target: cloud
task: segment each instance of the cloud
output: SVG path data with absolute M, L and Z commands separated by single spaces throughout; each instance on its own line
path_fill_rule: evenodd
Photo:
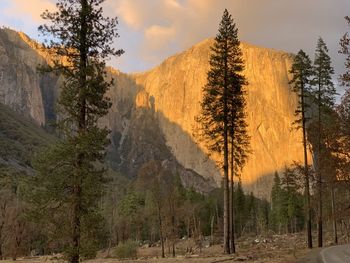
M 43 21 L 42 20 L 40 16 L 44 10 L 54 10 L 55 6 L 54 1 L 50 0 L 31 0 L 29 1 L 25 0 L 11 0 L 11 4 L 7 10 L 6 9 L 7 15 L 14 16 L 25 15 L 29 15 L 31 19 L 35 22 L 39 23 Z
M 166 0 L 166 4 L 173 8 L 181 8 L 181 7 L 180 3 L 176 0 Z
M 119 17 L 129 29 L 136 30 L 142 40 L 138 43 L 141 59 L 150 61 L 149 65 L 152 66 L 160 62 L 169 55 L 187 48 L 206 38 L 215 36 L 224 9 L 227 8 L 234 18 L 239 30 L 240 39 L 258 45 L 284 50 L 291 52 L 296 52 L 300 49 L 304 49 L 313 57 L 314 50 L 318 36 L 322 36 L 328 45 L 338 72 L 342 70 L 342 61 L 337 52 L 339 38 L 347 29 L 344 16 L 349 15 L 350 5 L 350 0 L 295 0 L 291 1 L 287 0 L 243 0 L 125 0 L 115 1 L 109 0 L 107 5 L 119 7 Z M 129 10 L 123 13 L 122 10 Z
M 115 8 L 116 13 L 120 15 L 120 16 L 125 22 L 129 27 L 135 30 L 140 29 L 142 26 L 142 14 L 134 1 L 130 1 L 124 0 L 126 1 L 121 1 L 120 5 L 116 7 Z
M 327 43 L 336 68 L 339 73 L 343 70 L 343 58 L 337 53 L 339 46 L 339 39 L 343 33 L 349 30 L 344 19 L 344 15 L 349 15 L 350 5 L 349 0 L 247 0 L 106 0 L 104 4 L 106 14 L 110 16 L 118 16 L 120 23 L 118 27 L 121 36 L 116 43 L 116 47 L 125 49 L 126 53 L 119 62 L 112 60 L 112 64 L 125 71 L 134 71 L 145 70 L 158 64 L 167 57 L 175 53 L 186 49 L 202 40 L 216 35 L 219 23 L 224 9 L 227 8 L 233 16 L 238 27 L 240 39 L 257 45 L 295 52 L 302 48 L 313 57 L 314 50 L 318 36 L 322 36 Z M 16 25 L 18 29 L 28 32 L 35 32 L 37 24 L 41 23 L 40 16 L 43 10 L 53 8 L 55 0 L 0 0 L 0 13 L 1 21 L 7 20 L 7 24 Z
M 145 29 L 144 34 L 145 36 L 145 40 L 147 44 L 151 44 L 150 46 L 151 50 L 152 48 L 158 50 L 163 47 L 173 39 L 176 34 L 176 29 L 173 27 L 169 27 L 157 25 L 153 25 Z

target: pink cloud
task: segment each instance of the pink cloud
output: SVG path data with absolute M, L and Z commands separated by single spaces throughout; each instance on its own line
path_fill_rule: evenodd
M 33 21 L 37 23 L 42 22 L 40 15 L 47 9 L 52 11 L 55 7 L 54 1 L 50 0 L 29 0 L 31 1 L 23 0 L 11 0 L 11 6 L 6 10 L 6 14 L 18 17 L 20 13 L 21 14 L 25 15 L 29 15 Z

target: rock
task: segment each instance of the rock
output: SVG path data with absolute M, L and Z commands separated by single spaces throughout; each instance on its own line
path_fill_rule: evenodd
M 301 133 L 292 127 L 297 100 L 288 83 L 289 79 L 288 71 L 291 65 L 292 55 L 284 52 L 258 47 L 243 43 L 242 46 L 243 56 L 246 63 L 245 74 L 249 82 L 247 89 L 247 115 L 251 139 L 252 153 L 243 172 L 242 179 L 246 190 L 253 190 L 257 196 L 268 198 L 272 183 L 272 174 L 283 169 L 285 165 L 302 160 Z M 202 88 L 206 82 L 206 74 L 209 69 L 210 46 L 214 43 L 210 38 L 198 44 L 186 51 L 169 58 L 159 66 L 147 72 L 134 75 L 137 85 L 143 88 L 148 94 L 154 98 L 154 109 L 165 137 L 167 144 L 176 158 L 184 167 L 189 168 L 206 178 L 213 178 L 219 186 L 221 179 L 220 173 L 216 163 L 221 160 L 220 156 L 213 154 L 211 158 L 207 157 L 205 146 L 192 135 L 198 127 L 195 118 L 200 112 L 200 102 L 202 98 Z
M 214 153 L 209 156 L 205 146 L 193 135 L 198 128 L 195 118 L 200 113 L 200 102 L 202 98 L 202 88 L 206 82 L 206 74 L 209 69 L 210 46 L 214 43 L 212 39 L 208 39 L 183 52 L 169 58 L 160 65 L 144 73 L 125 74 L 111 68 L 107 68 L 109 78 L 114 78 L 116 85 L 110 88 L 108 93 L 113 105 L 108 115 L 100 121 L 100 125 L 108 127 L 111 131 L 111 145 L 109 149 L 108 158 L 110 166 L 132 177 L 136 176 L 138 168 L 144 163 L 153 159 L 164 161 L 180 173 L 183 184 L 203 192 L 207 192 L 221 184 L 220 170 L 216 164 L 223 158 Z M 292 128 L 297 98 L 290 88 L 288 71 L 291 65 L 292 54 L 242 43 L 243 56 L 246 63 L 245 74 L 249 83 L 247 90 L 247 115 L 252 151 L 242 176 L 243 185 L 246 191 L 253 191 L 257 196 L 269 198 L 274 172 L 279 171 L 294 161 L 302 161 L 301 132 Z M 41 125 L 56 117 L 54 109 L 60 78 L 50 75 L 40 75 L 36 69 L 39 64 L 52 63 L 52 57 L 40 45 L 23 34 L 7 29 L 0 29 L 0 101 L 24 115 L 28 115 Z
M 33 118 L 40 125 L 44 124 L 53 116 L 45 115 L 45 111 L 53 108 L 53 102 L 56 85 L 58 78 L 52 75 L 40 75 L 37 68 L 40 65 L 46 64 L 46 60 L 28 43 L 31 42 L 28 37 L 23 34 L 7 29 L 0 29 L 0 103 L 11 106 L 11 108 L 22 114 Z
M 38 249 L 33 249 L 32 251 L 31 249 L 30 256 L 33 257 L 42 255 L 42 252 Z
M 236 261 L 246 261 L 250 259 L 246 256 L 241 255 L 241 256 L 236 257 L 235 260 Z

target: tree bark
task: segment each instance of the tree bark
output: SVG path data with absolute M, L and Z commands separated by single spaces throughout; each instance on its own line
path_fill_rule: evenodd
M 172 255 L 173 257 L 177 256 L 175 254 L 175 217 L 176 216 L 172 215 Z M 174 214 L 174 211 L 173 212 Z
M 234 141 L 233 130 L 231 136 L 231 157 L 230 164 L 231 176 L 230 181 L 231 179 L 230 186 L 230 233 L 230 248 L 232 253 L 234 253 L 236 252 L 235 247 L 235 237 L 234 214 L 234 147 Z
M 211 233 L 210 241 L 210 245 L 211 247 L 214 243 L 214 215 L 212 215 L 211 219 L 211 223 L 210 225 L 211 229 L 210 233 Z
M 322 211 L 322 182 L 321 161 L 321 84 L 319 80 L 318 91 L 318 129 L 317 154 L 318 154 L 317 159 L 317 173 L 318 179 L 317 183 L 318 189 L 318 247 L 322 247 L 323 245 L 323 223 L 322 216 L 323 218 Z M 320 76 L 319 79 L 320 81 Z
M 2 206 L 0 208 L 1 215 L 0 230 L 0 260 L 3 260 L 3 251 L 2 249 L 4 241 L 4 233 L 3 233 L 4 231 L 7 213 L 7 200 L 4 200 Z
M 333 227 L 334 239 L 334 243 L 337 244 L 338 244 L 338 239 L 337 228 L 335 207 L 335 203 L 334 188 L 334 182 L 332 182 L 331 187 L 331 197 L 332 213 L 332 219 Z
M 307 219 L 307 236 L 308 248 L 312 248 L 312 242 L 311 223 L 311 214 L 310 193 L 309 179 L 308 168 L 308 162 L 307 151 L 306 130 L 306 120 L 305 111 L 304 90 L 304 84 L 302 84 L 301 92 L 302 122 L 303 142 L 304 160 L 305 186 L 305 190 L 307 209 L 306 215 Z
M 224 118 L 224 128 L 223 135 L 224 143 L 223 147 L 224 153 L 224 161 L 223 165 L 224 175 L 223 181 L 224 193 L 224 253 L 230 254 L 230 228 L 229 224 L 230 220 L 229 213 L 229 198 L 228 165 L 228 120 L 229 122 L 228 115 L 228 78 L 227 73 L 228 75 L 228 56 L 227 52 L 228 46 L 227 39 L 225 45 L 225 50 L 226 54 L 225 57 L 224 80 L 224 95 L 223 93 L 224 99 L 224 106 L 223 110 Z
M 165 256 L 164 241 L 162 228 L 162 224 L 161 211 L 159 203 L 158 205 L 158 214 L 159 228 L 159 232 L 161 244 L 161 249 L 162 249 L 161 253 L 162 258 L 165 258 Z
M 87 0 L 81 0 L 80 28 L 79 51 L 80 60 L 79 71 L 80 76 L 79 85 L 79 94 L 78 92 L 79 107 L 78 136 L 84 134 L 86 131 L 86 101 L 85 94 L 87 73 L 86 71 L 87 65 L 87 61 L 88 53 L 86 44 L 87 40 L 87 26 L 86 19 L 88 7 L 88 3 Z M 82 170 L 84 155 L 82 152 L 77 152 L 77 159 L 75 165 L 75 184 L 73 190 L 73 225 L 72 242 L 73 247 L 72 254 L 70 260 L 71 263 L 79 263 L 80 255 L 81 222 L 82 182 Z

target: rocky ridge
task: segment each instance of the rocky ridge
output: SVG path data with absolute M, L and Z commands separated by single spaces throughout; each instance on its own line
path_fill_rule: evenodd
M 108 158 L 112 167 L 132 176 L 136 176 L 138 168 L 144 163 L 153 159 L 161 160 L 167 165 L 172 164 L 180 175 L 184 184 L 206 192 L 210 187 L 219 186 L 221 177 L 216 163 L 221 157 L 216 155 L 208 156 L 204 145 L 199 142 L 192 133 L 199 127 L 194 118 L 199 114 L 202 95 L 202 88 L 206 82 L 206 74 L 209 68 L 210 47 L 214 40 L 208 39 L 183 52 L 170 57 L 157 67 L 146 72 L 134 74 L 125 74 L 114 69 L 108 68 L 109 77 L 115 79 L 115 85 L 107 92 L 113 103 L 109 114 L 101 121 L 101 125 L 105 125 L 111 129 L 111 144 Z M 272 174 L 283 169 L 285 165 L 302 160 L 301 133 L 292 127 L 297 100 L 288 83 L 290 77 L 288 71 L 291 65 L 292 55 L 281 51 L 257 47 L 243 43 L 242 48 L 244 59 L 246 63 L 245 74 L 249 82 L 247 89 L 247 111 L 249 130 L 251 137 L 252 153 L 242 175 L 242 181 L 248 191 L 253 190 L 257 195 L 267 197 L 272 183 Z M 9 106 L 21 114 L 29 116 L 39 124 L 46 124 L 55 117 L 54 106 L 59 80 L 57 76 L 40 74 L 36 69 L 39 64 L 50 63 L 51 58 L 39 45 L 24 34 L 7 29 L 0 29 L 0 102 Z

